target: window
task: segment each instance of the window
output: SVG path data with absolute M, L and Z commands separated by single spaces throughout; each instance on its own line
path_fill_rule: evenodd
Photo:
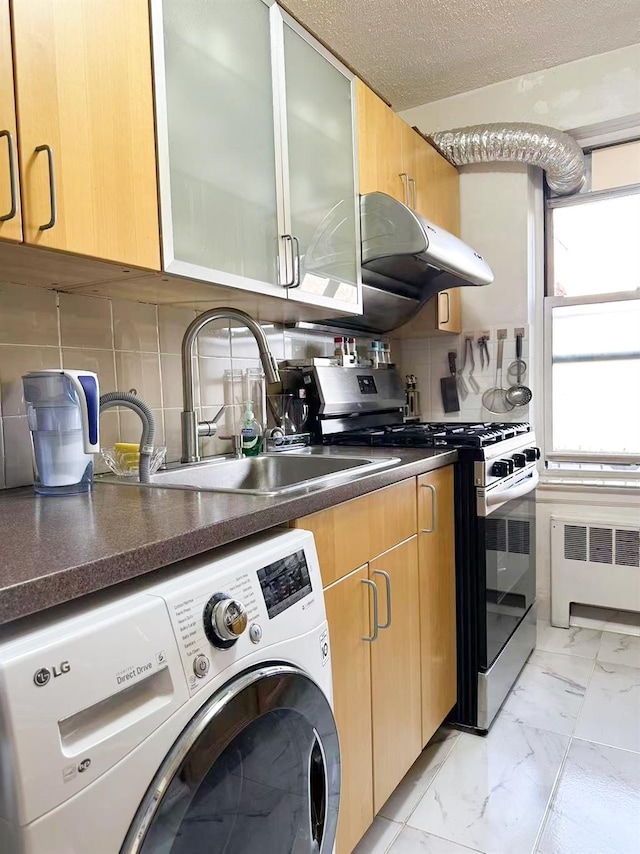
M 549 198 L 547 205 L 547 296 L 545 300 L 546 382 L 545 442 L 548 467 L 608 470 L 640 473 L 640 141 L 598 149 L 587 155 L 589 181 L 580 193 L 570 197 Z

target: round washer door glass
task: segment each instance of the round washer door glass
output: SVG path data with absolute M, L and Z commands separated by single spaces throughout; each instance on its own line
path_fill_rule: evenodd
M 322 689 L 300 670 L 287 665 L 269 665 L 247 672 L 211 697 L 193 718 L 174 745 L 147 792 L 121 850 L 121 854 L 255 854 L 256 850 L 277 854 L 332 854 L 335 838 L 339 800 L 340 770 L 338 738 L 331 709 Z

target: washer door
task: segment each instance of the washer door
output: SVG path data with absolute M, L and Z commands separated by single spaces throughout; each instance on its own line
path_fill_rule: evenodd
M 339 802 L 340 772 L 338 737 L 330 705 L 320 687 L 299 669 L 288 665 L 268 665 L 246 672 L 210 698 L 187 726 L 164 761 L 139 808 L 121 850 L 121 854 L 255 854 L 256 850 L 281 854 L 331 854 L 334 845 Z

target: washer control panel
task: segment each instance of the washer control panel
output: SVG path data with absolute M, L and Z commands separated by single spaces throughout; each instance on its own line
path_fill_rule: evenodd
M 181 577 L 158 587 L 156 594 L 164 598 L 177 643 L 188 688 L 192 694 L 240 658 L 286 638 L 307 632 L 325 617 L 321 592 L 322 584 L 312 537 L 308 532 L 298 531 L 269 537 L 262 547 L 255 547 L 240 553 L 242 558 L 216 560 L 201 558 L 192 559 Z

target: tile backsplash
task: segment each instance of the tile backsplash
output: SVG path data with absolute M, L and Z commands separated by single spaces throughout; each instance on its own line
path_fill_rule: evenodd
M 525 332 L 522 357 L 529 367 L 520 380 L 526 385 L 531 377 L 529 361 L 529 330 L 525 322 L 512 322 L 500 324 L 490 329 L 490 340 L 488 344 L 490 363 L 481 368 L 477 339 L 479 334 L 470 330 L 461 335 L 418 339 L 405 339 L 393 343 L 399 351 L 399 364 L 403 377 L 407 374 L 415 374 L 418 379 L 422 419 L 429 421 L 530 421 L 529 406 L 518 407 L 504 414 L 492 413 L 482 405 L 483 392 L 495 385 L 497 352 L 497 328 L 507 329 L 503 360 L 503 384 L 506 388 L 513 384 L 507 374 L 508 368 L 515 358 L 515 328 L 523 328 Z M 469 389 L 468 395 L 464 400 L 459 391 L 460 411 L 456 413 L 445 413 L 442 404 L 440 379 L 449 375 L 448 352 L 456 351 L 458 369 L 462 364 L 465 336 L 472 336 L 475 367 L 473 374 L 479 386 L 479 393 L 474 393 L 469 386 L 468 379 L 471 365 L 467 362 L 463 375 Z
M 14 487 L 32 483 L 31 447 L 22 393 L 21 376 L 28 371 L 55 368 L 90 370 L 98 374 L 101 393 L 134 389 L 150 404 L 156 417 L 156 444 L 166 444 L 168 461 L 180 458 L 180 414 L 182 407 L 181 344 L 184 331 L 196 314 L 194 310 L 77 295 L 0 282 L 0 487 Z M 208 326 L 198 337 L 194 370 L 196 381 L 196 405 L 205 419 L 211 419 L 225 402 L 223 377 L 225 370 L 259 367 L 257 345 L 248 331 L 222 321 Z M 275 359 L 329 355 L 333 353 L 333 336 L 264 326 Z M 139 442 L 141 426 L 138 417 L 126 410 L 109 410 L 100 418 L 101 446 L 111 446 L 117 441 Z M 229 451 L 230 441 L 217 437 L 200 441 L 203 456 Z M 101 460 L 96 456 L 96 471 L 106 470 Z
M 181 344 L 184 331 L 196 315 L 195 310 L 56 292 L 28 286 L 0 282 L 0 489 L 33 483 L 31 449 L 22 393 L 21 376 L 28 371 L 62 367 L 94 371 L 99 378 L 101 392 L 134 390 L 149 403 L 156 417 L 156 444 L 166 445 L 169 462 L 180 458 L 180 413 L 182 409 Z M 392 352 L 403 377 L 410 372 L 418 376 L 422 415 L 425 420 L 529 420 L 529 407 L 521 407 L 503 416 L 490 413 L 482 405 L 482 392 L 494 384 L 497 347 L 496 327 L 491 329 L 490 365 L 482 371 L 474 332 L 475 375 L 481 391 L 462 400 L 460 413 L 443 413 L 439 380 L 448 374 L 447 352 L 457 350 L 459 364 L 465 336 L 419 339 L 392 340 Z M 195 402 L 203 419 L 212 419 L 225 402 L 224 374 L 226 370 L 243 371 L 260 365 L 255 341 L 246 329 L 221 321 L 205 328 L 198 338 L 194 362 Z M 264 326 L 275 359 L 332 355 L 333 336 L 298 330 L 283 330 L 268 324 Z M 109 410 L 100 418 L 101 446 L 111 446 L 117 441 L 139 442 L 141 426 L 138 417 L 128 410 Z M 506 369 L 515 356 L 514 327 L 524 326 L 523 358 L 528 362 L 528 329 L 524 323 L 499 324 L 508 330 L 504 361 L 504 378 L 508 385 Z M 201 440 L 201 452 L 204 456 L 228 452 L 232 442 L 219 436 Z M 229 434 L 230 419 L 221 420 L 220 435 Z M 365 355 L 369 339 L 358 339 L 358 350 Z M 96 471 L 106 471 L 103 461 L 96 456 Z M 463 373 L 468 380 L 469 364 Z

